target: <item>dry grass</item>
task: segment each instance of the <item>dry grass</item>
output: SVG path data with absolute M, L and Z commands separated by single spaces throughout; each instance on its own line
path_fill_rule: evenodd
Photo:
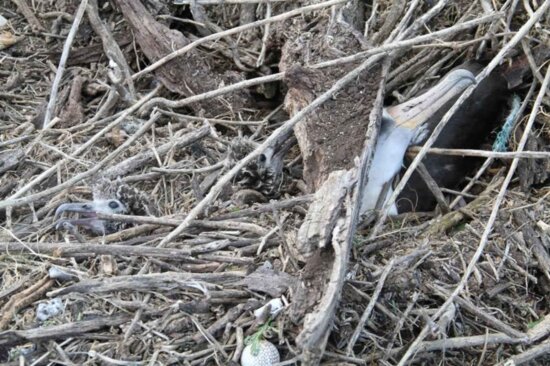
M 299 189 L 303 184 L 295 176 L 286 180 L 278 199 L 250 207 L 232 198 L 234 162 L 227 158 L 228 147 L 237 136 L 250 136 L 259 143 L 266 142 L 289 117 L 279 108 L 286 87 L 273 83 L 283 75 L 237 84 L 254 104 L 235 105 L 235 94 L 205 95 L 191 99 L 166 91 L 150 72 L 130 80 L 114 77 L 98 37 L 84 15 L 59 85 L 50 124 L 43 130 L 44 115 L 61 53 L 78 5 L 40 2 L 28 13 L 14 5 L 22 0 L 0 4 L 0 13 L 10 20 L 8 31 L 21 38 L 16 44 L 0 52 L 0 121 L 0 226 L 0 362 L 7 364 L 149 364 L 224 365 L 237 361 L 244 337 L 263 329 L 251 312 L 275 296 L 293 302 L 293 287 L 305 265 L 295 255 L 295 238 L 311 198 Z M 469 191 L 463 194 L 468 204 L 447 215 L 410 214 L 377 222 L 375 236 L 371 228 L 357 232 L 348 267 L 349 273 L 323 358 L 324 364 L 399 364 L 407 359 L 414 364 L 547 364 L 550 360 L 550 279 L 549 254 L 550 192 L 541 161 L 522 158 L 510 185 L 502 187 L 513 161 L 494 157 Z M 445 29 L 483 15 L 485 5 L 503 13 L 489 23 L 400 51 L 387 77 L 387 95 L 402 101 L 416 94 L 452 67 L 481 53 L 489 59 L 497 55 L 536 10 L 532 2 L 450 2 L 426 24 L 404 39 Z M 92 186 L 101 177 L 118 178 L 146 193 L 159 211 L 158 220 L 126 217 L 134 227 L 102 237 L 85 236 L 85 243 L 54 229 L 54 211 L 61 203 L 91 200 Z M 224 34 L 217 41 L 202 42 L 197 51 L 212 64 L 212 70 L 238 70 L 252 80 L 275 70 L 280 48 L 298 21 L 295 17 L 246 31 L 241 38 Z M 532 94 L 523 89 L 518 93 L 526 106 L 516 128 L 511 150 L 516 149 L 532 115 L 531 137 L 539 137 L 541 145 L 529 140 L 526 150 L 542 150 L 549 145 L 549 93 L 538 92 L 549 67 L 546 59 L 538 65 Z M 133 73 L 150 64 L 132 38 L 120 12 L 108 4 L 98 12 L 118 42 Z M 283 313 L 273 321 L 267 335 L 278 348 L 283 360 L 297 360 L 301 354 L 294 341 L 301 328 Z M 407 24 L 384 24 L 393 10 L 388 1 L 376 1 L 376 13 L 366 6 L 370 34 L 382 46 L 396 28 L 403 34 Z M 548 13 L 532 26 L 503 62 L 549 40 Z M 207 6 L 207 13 L 223 30 L 238 25 L 239 4 Z M 37 304 L 59 297 L 64 312 L 42 323 L 36 319 Z M 402 1 L 403 8 L 416 20 L 430 8 L 424 2 Z M 161 15 L 191 16 L 180 7 L 164 5 L 150 11 Z M 272 17 L 295 8 L 289 1 L 270 4 Z M 202 36 L 190 23 L 174 23 L 174 27 L 200 40 Z M 269 278 L 251 276 L 265 262 L 275 269 Z M 330 10 L 316 10 L 311 26 L 330 18 Z M 288 168 L 300 166 L 296 148 L 284 160 Z M 262 51 L 266 56 L 262 67 L 251 71 Z M 266 16 L 266 4 L 257 6 L 258 20 Z M 463 288 L 450 304 L 443 306 L 458 286 Z M 365 319 L 361 333 L 356 330 L 363 314 Z M 354 346 L 346 352 L 355 331 Z M 271 36 L 260 37 L 267 28 Z

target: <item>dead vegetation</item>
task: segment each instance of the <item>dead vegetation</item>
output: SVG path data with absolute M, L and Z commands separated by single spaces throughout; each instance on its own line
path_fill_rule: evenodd
M 142 0 L 31 2 L 0 2 L 0 14 L 9 21 L 0 34 L 0 249 L 0 360 L 3 364 L 238 365 L 247 338 L 267 339 L 277 347 L 283 364 L 367 365 L 444 364 L 544 365 L 550 363 L 550 211 L 548 178 L 550 133 L 549 1 L 365 1 L 205 0 L 165 2 Z M 432 138 L 421 148 L 409 148 L 412 163 L 395 189 L 394 198 L 426 153 L 474 155 L 484 159 L 456 191 L 441 190 L 449 199 L 433 213 L 413 213 L 387 218 L 388 204 L 369 225 L 361 224 L 358 205 L 384 105 L 409 99 L 462 61 L 482 58 L 487 66 L 481 77 L 516 58 L 522 58 L 527 66 L 507 76 L 521 101 L 507 152 L 443 151 L 431 148 Z M 55 230 L 54 210 L 63 203 L 91 200 L 93 187 L 103 177 L 144 191 L 158 216 L 103 215 L 99 218 L 131 223 L 127 229 L 102 236 Z M 269 322 L 269 309 L 253 313 L 271 300 L 281 298 L 285 309 Z M 266 159 L 274 162 L 284 155 L 284 172 L 257 173 Z M 284 146 L 295 132 L 299 146 Z

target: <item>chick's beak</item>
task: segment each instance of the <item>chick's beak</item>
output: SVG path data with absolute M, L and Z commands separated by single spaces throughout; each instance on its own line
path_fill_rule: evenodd
M 83 216 L 88 217 L 96 217 L 96 212 L 92 203 L 66 203 L 61 205 L 57 208 L 54 216 L 54 220 L 56 220 L 65 212 L 72 212 L 84 214 Z
M 94 233 L 99 234 L 105 234 L 105 226 L 104 221 L 97 218 L 97 210 L 94 204 L 91 202 L 89 203 L 68 203 L 60 205 L 57 209 L 54 216 L 55 226 L 56 230 L 66 230 L 80 237 L 75 227 L 83 227 L 90 230 Z M 59 219 L 64 212 L 71 212 L 79 214 L 79 218 L 65 219 Z
M 387 112 L 395 121 L 398 126 L 414 129 L 426 122 L 431 117 L 446 103 L 452 99 L 458 96 L 469 86 L 475 84 L 475 77 L 473 73 L 464 69 L 458 69 L 451 72 L 435 86 L 423 94 L 419 96 L 401 104 L 387 108 Z

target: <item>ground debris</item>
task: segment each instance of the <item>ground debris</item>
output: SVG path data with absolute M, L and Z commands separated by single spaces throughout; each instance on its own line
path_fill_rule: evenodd
M 7 22 L 0 31 L 10 47 L 0 47 L 0 345 L 0 363 L 9 365 L 47 363 L 82 364 L 235 365 L 260 343 L 279 353 L 282 362 L 310 365 L 427 364 L 549 364 L 550 306 L 550 202 L 548 149 L 550 138 L 548 93 L 540 88 L 547 76 L 548 2 L 456 1 L 269 0 L 88 1 L 81 20 L 76 16 L 83 1 L 37 2 L 16 0 L 3 3 L 0 12 Z M 447 211 L 401 214 L 382 221 L 377 214 L 360 223 L 356 203 L 376 138 L 383 105 L 398 104 L 433 86 L 447 71 L 471 59 L 508 69 L 505 81 L 517 91 L 522 107 L 511 134 L 508 152 L 484 151 L 479 171 L 472 170 L 457 189 L 439 189 Z M 66 221 L 113 220 L 116 229 L 93 235 L 74 226 L 72 231 L 60 231 L 56 210 L 66 203 L 85 205 L 95 199 L 98 181 L 118 182 L 150 209 L 113 213 L 64 213 Z M 524 135 L 528 137 L 521 156 L 514 155 Z M 60 65 L 61 54 L 68 52 L 67 63 Z M 506 173 L 518 164 L 513 180 Z

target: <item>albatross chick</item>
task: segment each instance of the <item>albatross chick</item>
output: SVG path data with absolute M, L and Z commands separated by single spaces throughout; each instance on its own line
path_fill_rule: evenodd
M 93 200 L 88 202 L 78 203 L 66 203 L 59 206 L 55 213 L 55 220 L 58 220 L 61 215 L 66 212 L 79 213 L 79 218 L 73 219 L 60 219 L 56 225 L 56 229 L 65 228 L 71 230 L 78 226 L 86 229 L 94 235 L 102 235 L 114 233 L 132 226 L 133 224 L 97 218 L 99 213 L 108 214 L 122 214 L 146 216 L 157 216 L 158 213 L 155 207 L 151 204 L 152 200 L 147 195 L 140 191 L 123 183 L 119 180 L 113 181 L 106 179 L 102 179 L 94 185 L 92 190 Z

